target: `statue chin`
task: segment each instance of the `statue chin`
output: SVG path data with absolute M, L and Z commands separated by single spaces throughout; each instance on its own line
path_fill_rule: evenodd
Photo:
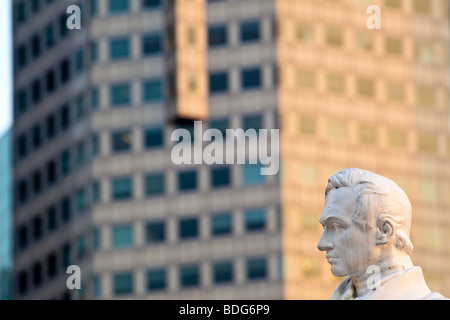
M 341 277 L 348 276 L 349 274 L 349 273 L 342 270 L 343 269 L 336 265 L 331 265 L 331 271 L 333 275 L 337 277 Z

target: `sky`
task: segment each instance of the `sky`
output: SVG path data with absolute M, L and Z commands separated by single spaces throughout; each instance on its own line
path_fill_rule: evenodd
M 12 81 L 11 38 L 12 29 L 11 24 L 11 0 L 0 0 L 0 136 L 2 136 L 12 123 Z

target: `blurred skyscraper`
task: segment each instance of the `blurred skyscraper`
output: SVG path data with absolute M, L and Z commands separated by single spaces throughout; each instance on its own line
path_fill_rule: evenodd
M 12 159 L 11 136 L 11 132 L 8 130 L 0 139 L 0 223 L 0 300 L 11 300 L 12 269 L 13 265 L 12 248 L 12 188 Z
M 448 163 L 450 148 L 448 117 L 448 1 L 354 0 L 177 0 L 94 0 L 88 1 L 14 0 L 15 109 L 14 114 L 14 297 L 21 299 L 79 298 L 224 299 L 328 299 L 337 284 L 324 257 L 316 248 L 321 232 L 318 221 L 324 202 L 323 192 L 329 176 L 350 165 L 378 172 L 397 181 L 410 197 L 414 209 L 412 240 L 415 245 L 413 261 L 422 266 L 431 288 L 450 296 L 450 267 L 448 242 L 450 191 Z M 192 120 L 204 120 L 204 127 L 225 128 L 281 128 L 281 175 L 260 176 L 260 165 L 173 165 L 170 155 L 174 142 L 169 141 L 173 130 L 180 127 L 193 131 Z M 70 292 L 66 287 L 66 268 L 73 263 L 82 269 L 82 290 Z M 68 5 L 82 5 L 82 30 L 69 30 L 66 25 Z M 378 3 L 382 13 L 382 30 L 368 30 L 366 7 Z

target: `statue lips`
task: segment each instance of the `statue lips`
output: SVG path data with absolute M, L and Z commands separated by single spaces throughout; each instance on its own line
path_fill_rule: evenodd
M 328 255 L 327 254 L 326 258 L 329 264 L 333 264 L 333 261 L 334 263 L 337 259 L 338 261 L 338 258 Z

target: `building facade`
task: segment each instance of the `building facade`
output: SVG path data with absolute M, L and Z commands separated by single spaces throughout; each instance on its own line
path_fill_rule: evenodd
M 0 139 L 0 153 L 2 156 L 0 159 L 0 300 L 7 300 L 11 299 L 13 258 L 12 255 L 12 199 L 12 159 L 11 136 L 11 132 L 7 131 Z
M 415 247 L 413 261 L 422 266 L 431 287 L 449 296 L 450 280 L 446 233 L 450 221 L 446 212 L 449 187 L 445 178 L 450 146 L 448 132 L 448 2 L 443 0 L 423 1 L 301 0 L 223 0 L 163 1 L 97 0 L 76 2 L 81 8 L 81 29 L 70 30 L 66 23 L 70 14 L 65 11 L 72 1 L 14 0 L 14 68 L 15 102 L 13 135 L 14 147 L 14 298 L 21 299 L 328 299 L 339 280 L 332 275 L 324 257 L 316 248 L 321 232 L 318 221 L 323 205 L 323 193 L 329 175 L 352 165 L 392 177 L 410 196 L 414 210 L 412 238 Z M 281 173 L 273 176 L 260 176 L 261 164 L 227 165 L 174 165 L 171 158 L 173 129 L 184 128 L 193 133 L 193 120 L 203 121 L 203 128 L 281 129 Z M 366 7 L 378 3 L 383 13 L 382 30 L 368 30 Z M 82 290 L 67 290 L 67 266 L 75 264 L 81 267 Z

